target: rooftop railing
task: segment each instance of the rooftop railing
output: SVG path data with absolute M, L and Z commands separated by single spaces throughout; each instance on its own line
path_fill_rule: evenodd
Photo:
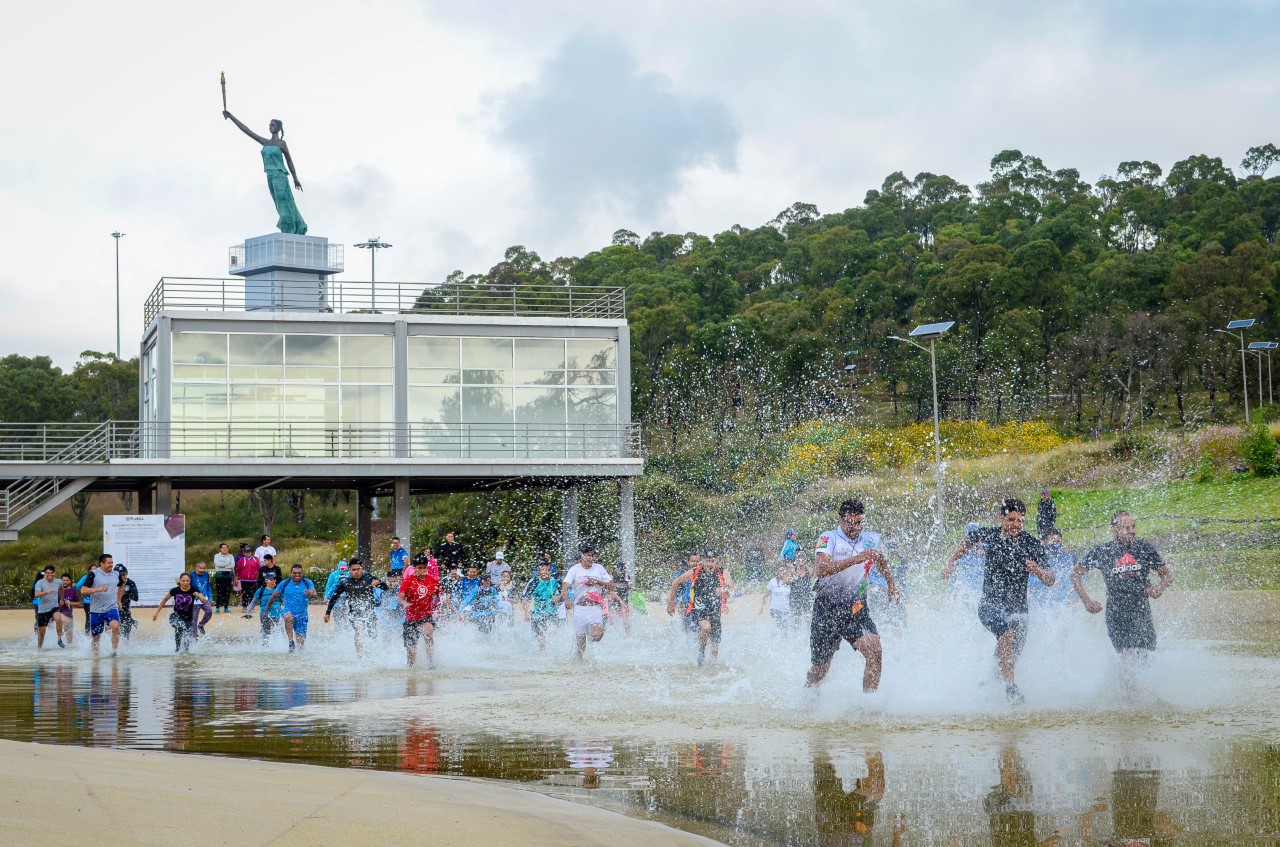
M 336 424 L 321 422 L 226 422 L 146 423 L 111 421 L 100 424 L 53 423 L 0 425 L 0 461 L 63 463 L 91 463 L 125 459 L 183 458 L 252 458 L 343 459 L 360 458 L 576 460 L 642 457 L 639 424 L 554 423 L 421 423 L 402 425 L 390 423 Z
M 535 285 L 443 283 L 435 285 L 401 282 L 261 280 L 257 279 L 168 277 L 161 278 L 144 304 L 144 322 L 148 325 L 163 310 L 426 314 L 625 319 L 625 289 L 605 286 Z

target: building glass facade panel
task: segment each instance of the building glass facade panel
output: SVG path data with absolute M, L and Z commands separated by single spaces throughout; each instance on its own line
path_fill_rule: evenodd
M 287 332 L 172 332 L 168 417 L 173 425 L 169 455 L 278 456 L 404 456 L 401 437 L 407 434 L 408 456 L 448 458 L 521 457 L 549 459 L 617 454 L 619 408 L 618 339 L 466 335 L 406 335 L 403 368 L 407 417 L 396 428 L 395 326 L 378 324 L 379 332 Z M 157 414 L 155 378 L 143 382 L 142 417 Z M 144 369 L 155 366 L 155 353 L 144 351 Z

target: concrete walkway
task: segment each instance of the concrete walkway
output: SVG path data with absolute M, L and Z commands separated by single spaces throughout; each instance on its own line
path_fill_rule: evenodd
M 483 781 L 166 753 L 0 742 L 0 808 L 5 808 L 1 844 L 240 845 L 286 845 L 290 846 L 422 845 L 479 847 L 521 845 L 713 845 L 717 842 L 617 813 Z

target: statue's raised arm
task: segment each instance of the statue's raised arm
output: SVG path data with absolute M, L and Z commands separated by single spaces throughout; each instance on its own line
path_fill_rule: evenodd
M 293 185 L 299 190 L 303 190 L 289 150 L 283 139 L 283 125 L 279 119 L 273 119 L 269 124 L 270 138 L 258 135 L 228 111 L 223 110 L 224 119 L 232 120 L 239 129 L 262 146 L 261 151 L 269 189 L 279 217 L 277 227 L 283 233 L 306 235 L 307 225 L 298 210 L 289 183 L 292 176 Z

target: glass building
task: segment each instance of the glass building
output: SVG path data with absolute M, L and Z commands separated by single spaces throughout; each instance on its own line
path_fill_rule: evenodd
M 150 453 L 157 457 L 337 457 L 575 459 L 619 457 L 626 454 L 629 410 L 627 326 L 622 320 L 420 315 L 346 315 L 164 312 L 153 322 L 143 343 L 141 409 Z

